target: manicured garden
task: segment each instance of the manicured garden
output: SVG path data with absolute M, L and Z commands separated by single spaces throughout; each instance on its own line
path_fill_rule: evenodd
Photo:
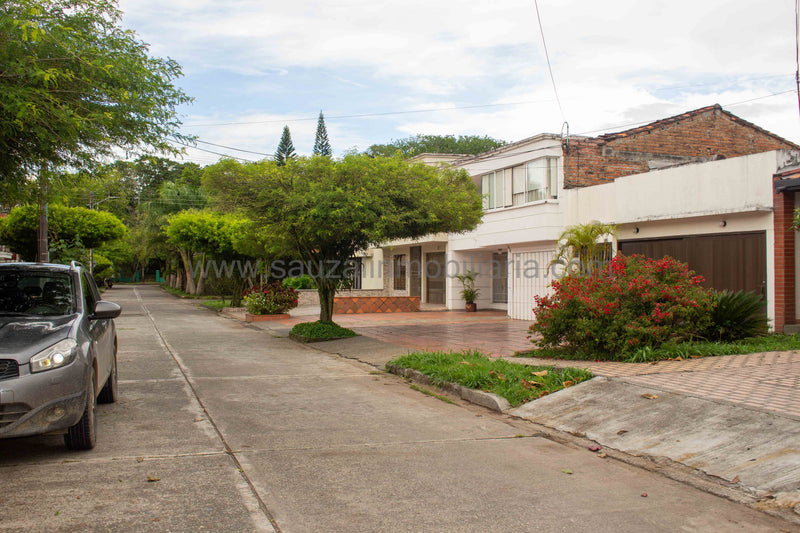
M 762 297 L 753 293 L 724 291 L 717 292 L 702 286 L 704 279 L 688 269 L 687 265 L 668 257 L 656 260 L 638 256 L 617 255 L 605 266 L 586 273 L 573 273 L 552 284 L 553 294 L 536 298 L 536 322 L 530 327 L 531 339 L 538 349 L 519 354 L 524 356 L 584 360 L 604 360 L 636 362 L 768 351 L 800 349 L 800 340 L 791 335 L 770 335 Z

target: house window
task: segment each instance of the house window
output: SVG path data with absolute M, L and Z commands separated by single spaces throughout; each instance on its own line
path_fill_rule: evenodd
M 406 290 L 406 284 L 407 264 L 406 259 L 404 254 L 402 254 L 393 256 L 393 266 L 394 290 Z
M 363 257 L 357 257 L 352 259 L 353 264 L 352 279 L 352 289 L 362 289 Z
M 524 193 L 525 202 L 533 202 L 557 197 L 557 158 L 551 157 L 547 157 L 531 161 L 524 165 L 524 171 L 525 177 L 524 184 L 524 188 L 515 189 L 515 193 Z
M 500 170 L 482 176 L 482 185 L 483 205 L 484 209 L 491 209 L 500 208 L 510 204 L 510 197 L 510 191 L 505 176 L 506 170 Z

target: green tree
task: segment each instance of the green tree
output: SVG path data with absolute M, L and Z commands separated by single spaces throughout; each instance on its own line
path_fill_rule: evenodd
M 331 157 L 332 152 L 322 111 L 320 111 L 317 127 L 313 151 L 313 155 L 319 155 L 327 157 Z
M 288 126 L 284 126 L 283 132 L 276 151 L 274 158 L 278 166 L 284 166 L 290 160 L 296 157 L 295 150 L 292 141 L 290 131 Z
M 233 304 L 239 304 L 241 297 L 243 281 L 249 274 L 245 269 L 244 262 L 250 257 L 237 251 L 236 246 L 237 237 L 248 230 L 249 220 L 233 214 L 222 214 L 209 211 L 188 210 L 169 216 L 164 229 L 168 241 L 178 249 L 184 266 L 187 283 L 187 292 L 198 295 L 201 291 L 201 285 L 208 275 L 204 259 L 211 258 L 226 262 L 221 267 L 220 273 L 236 280 L 233 290 Z M 200 269 L 192 263 L 195 254 L 200 258 Z M 198 275 L 197 284 L 193 278 Z
M 49 211 L 48 235 L 52 250 L 65 249 L 95 248 L 107 243 L 122 238 L 127 230 L 120 220 L 110 213 L 79 207 L 68 207 L 53 205 Z M 7 245 L 14 252 L 19 254 L 25 261 L 32 261 L 36 259 L 37 245 L 38 208 L 34 206 L 23 206 L 12 209 L 5 222 L 0 228 L 0 243 Z
M 320 321 L 332 322 L 334 296 L 338 285 L 352 273 L 347 263 L 361 250 L 395 239 L 420 237 L 430 233 L 467 231 L 475 228 L 480 221 L 482 212 L 480 195 L 468 174 L 462 170 L 439 169 L 419 163 L 411 164 L 398 157 L 386 158 L 351 154 L 340 160 L 325 158 L 300 158 L 281 167 L 274 162 L 247 164 L 225 161 L 206 169 L 204 183 L 221 207 L 247 209 L 250 215 L 272 238 L 272 252 L 279 257 L 291 256 L 301 260 L 308 274 L 315 280 L 321 301 Z
M 178 130 L 176 107 L 191 100 L 172 83 L 182 74 L 177 62 L 148 56 L 148 46 L 136 38 L 135 33 L 120 27 L 121 13 L 112 0 L 0 0 L 0 154 L 0 176 L 3 180 L 22 179 L 43 165 L 54 167 L 66 165 L 76 168 L 91 166 L 103 155 L 111 155 L 114 148 L 139 151 L 177 152 L 167 139 L 171 136 L 183 139 Z
M 505 141 L 494 139 L 487 136 L 473 136 L 469 135 L 456 137 L 452 135 L 443 136 L 418 134 L 418 135 L 393 141 L 386 144 L 378 144 L 370 146 L 365 153 L 374 156 L 385 156 L 390 157 L 399 152 L 404 158 L 412 157 L 424 153 L 439 153 L 472 155 L 482 153 L 499 147 L 505 144 Z

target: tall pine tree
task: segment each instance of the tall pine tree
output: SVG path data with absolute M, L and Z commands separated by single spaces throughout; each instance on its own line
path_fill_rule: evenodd
M 287 161 L 296 157 L 295 150 L 292 141 L 289 128 L 288 126 L 284 126 L 283 132 L 275 154 L 275 160 L 278 166 L 284 166 L 287 162 Z
M 313 149 L 313 154 L 328 157 L 332 156 L 332 152 L 322 111 L 320 111 L 317 127 L 315 142 Z

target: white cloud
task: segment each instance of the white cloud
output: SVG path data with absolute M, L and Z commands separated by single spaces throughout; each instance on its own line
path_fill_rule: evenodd
M 245 78 L 235 88 L 242 101 L 229 102 L 200 98 L 185 123 L 284 120 L 308 116 L 321 107 L 343 115 L 478 104 L 536 101 L 526 105 L 442 111 L 327 123 L 336 152 L 418 133 L 484 134 L 512 141 L 543 131 L 559 133 L 563 120 L 555 101 L 544 58 L 534 6 L 529 0 L 466 1 L 457 3 L 434 0 L 311 0 L 301 3 L 249 0 L 122 0 L 126 24 L 136 29 L 157 55 L 173 57 L 184 65 L 189 76 L 211 76 L 222 87 L 226 73 Z M 542 0 L 538 1 L 559 95 L 572 132 L 577 133 L 656 119 L 715 103 L 728 104 L 792 89 L 794 67 L 794 4 L 786 0 L 762 7 L 745 0 L 675 0 L 671 2 Z M 730 107 L 730 111 L 791 140 L 800 140 L 796 96 L 789 94 Z M 272 152 L 278 143 L 282 122 L 191 130 L 207 141 Z M 295 145 L 299 152 L 311 151 L 316 122 L 290 122 Z M 306 93 L 307 86 L 318 88 L 316 93 Z M 785 77 L 761 79 L 779 73 Z

